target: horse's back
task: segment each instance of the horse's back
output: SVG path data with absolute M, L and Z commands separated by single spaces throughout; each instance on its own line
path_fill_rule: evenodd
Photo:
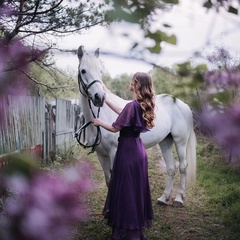
M 158 115 L 166 115 L 170 120 L 172 125 L 173 124 L 178 124 L 179 121 L 183 121 L 188 125 L 192 123 L 192 112 L 189 106 L 181 100 L 171 95 L 167 94 L 160 94 L 156 96 L 156 114 L 158 118 Z
M 156 112 L 155 127 L 150 130 L 149 132 L 141 134 L 142 139 L 145 147 L 148 148 L 153 146 L 159 143 L 169 135 L 167 134 L 178 135 L 185 135 L 191 127 L 192 116 L 189 106 L 179 99 L 171 95 L 167 94 L 160 94 L 156 96 Z M 104 120 L 114 122 L 117 116 L 115 113 L 106 106 L 104 106 L 101 113 Z M 120 106 L 124 107 L 129 101 L 121 98 L 114 94 L 110 93 L 109 98 Z M 107 141 L 107 142 L 114 137 L 115 140 L 115 136 L 111 136 Z M 115 133 L 110 135 L 116 135 Z
M 192 115 L 191 110 L 188 105 L 179 99 L 171 95 L 167 94 L 160 94 L 156 96 L 156 109 L 155 114 L 156 112 L 155 126 L 148 132 L 140 135 L 146 148 L 152 147 L 166 138 L 170 134 L 173 136 L 177 136 L 182 135 L 184 138 L 188 136 L 190 131 L 192 127 Z

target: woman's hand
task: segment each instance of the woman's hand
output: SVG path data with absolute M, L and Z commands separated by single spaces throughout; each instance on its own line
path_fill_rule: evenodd
M 94 118 L 96 119 L 93 119 L 92 123 L 96 126 L 102 126 L 102 120 L 98 118 Z
M 94 118 L 92 121 L 92 122 L 95 126 L 99 126 L 102 127 L 107 130 L 113 132 L 117 132 L 121 130 L 119 129 L 114 128 L 111 124 L 109 124 L 98 118 Z

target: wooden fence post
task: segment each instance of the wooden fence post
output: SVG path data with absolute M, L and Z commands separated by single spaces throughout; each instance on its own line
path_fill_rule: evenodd
M 22 97 L 8 96 L 0 101 L 0 109 L 3 113 L 5 117 L 4 122 L 1 118 L 0 127 L 0 167 L 4 164 L 6 164 L 6 154 L 15 153 L 27 152 L 39 158 L 42 158 L 43 164 L 48 164 L 50 160 L 56 152 L 56 148 L 63 147 L 68 142 L 73 139 L 76 127 L 76 114 L 80 114 L 74 107 L 70 100 L 56 99 L 56 106 L 47 103 L 44 97 L 32 97 L 28 96 Z M 1 155 L 3 156 L 1 162 Z

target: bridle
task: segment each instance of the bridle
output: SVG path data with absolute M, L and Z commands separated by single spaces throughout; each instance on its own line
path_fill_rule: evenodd
M 82 134 L 89 125 L 92 124 L 92 121 L 89 121 L 81 126 L 76 132 L 75 135 L 75 137 L 80 145 L 85 148 L 92 148 L 92 150 L 87 154 L 94 153 L 96 146 L 98 146 L 101 142 L 101 131 L 99 126 L 96 126 L 97 130 L 97 132 L 95 140 L 93 144 L 92 145 L 88 145 L 81 142 L 81 138 Z M 82 79 L 80 73 L 78 73 L 78 79 L 79 89 L 81 93 L 82 94 L 88 99 L 88 103 L 91 111 L 94 118 L 98 118 L 100 113 L 100 107 L 98 107 L 97 117 L 95 114 L 92 109 L 91 102 L 91 100 L 88 95 L 88 91 L 91 86 L 96 83 L 101 83 L 101 81 L 97 80 L 92 81 L 89 85 L 85 84 Z M 82 92 L 81 87 L 82 86 L 84 93 Z

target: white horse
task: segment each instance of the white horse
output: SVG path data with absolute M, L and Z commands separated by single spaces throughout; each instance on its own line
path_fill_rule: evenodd
M 161 149 L 162 155 L 165 161 L 168 175 L 164 192 L 157 202 L 165 205 L 170 198 L 172 193 L 174 177 L 176 169 L 175 162 L 172 155 L 173 147 L 174 143 L 178 156 L 180 177 L 179 188 L 172 206 L 182 206 L 185 194 L 186 186 L 190 186 L 195 183 L 196 175 L 196 141 L 193 126 L 193 120 L 192 113 L 188 105 L 170 95 L 164 94 L 156 95 L 156 112 L 155 127 L 148 132 L 140 135 L 145 147 L 150 148 L 159 143 Z M 90 55 L 84 52 L 83 46 L 80 46 L 77 52 L 79 60 L 78 77 L 78 81 L 80 93 L 80 102 L 86 122 L 84 134 L 85 138 L 85 145 L 91 146 L 94 145 L 95 150 L 104 172 L 105 178 L 107 186 L 109 182 L 115 154 L 118 142 L 118 134 L 107 131 L 103 128 L 95 127 L 91 122 L 93 118 L 97 116 L 108 123 L 113 123 L 117 117 L 116 113 L 109 108 L 104 102 L 105 96 L 102 79 L 102 65 L 99 59 L 99 48 L 95 51 L 94 55 Z M 123 107 L 129 102 L 109 92 L 110 99 Z M 79 136 L 79 131 L 75 137 Z

